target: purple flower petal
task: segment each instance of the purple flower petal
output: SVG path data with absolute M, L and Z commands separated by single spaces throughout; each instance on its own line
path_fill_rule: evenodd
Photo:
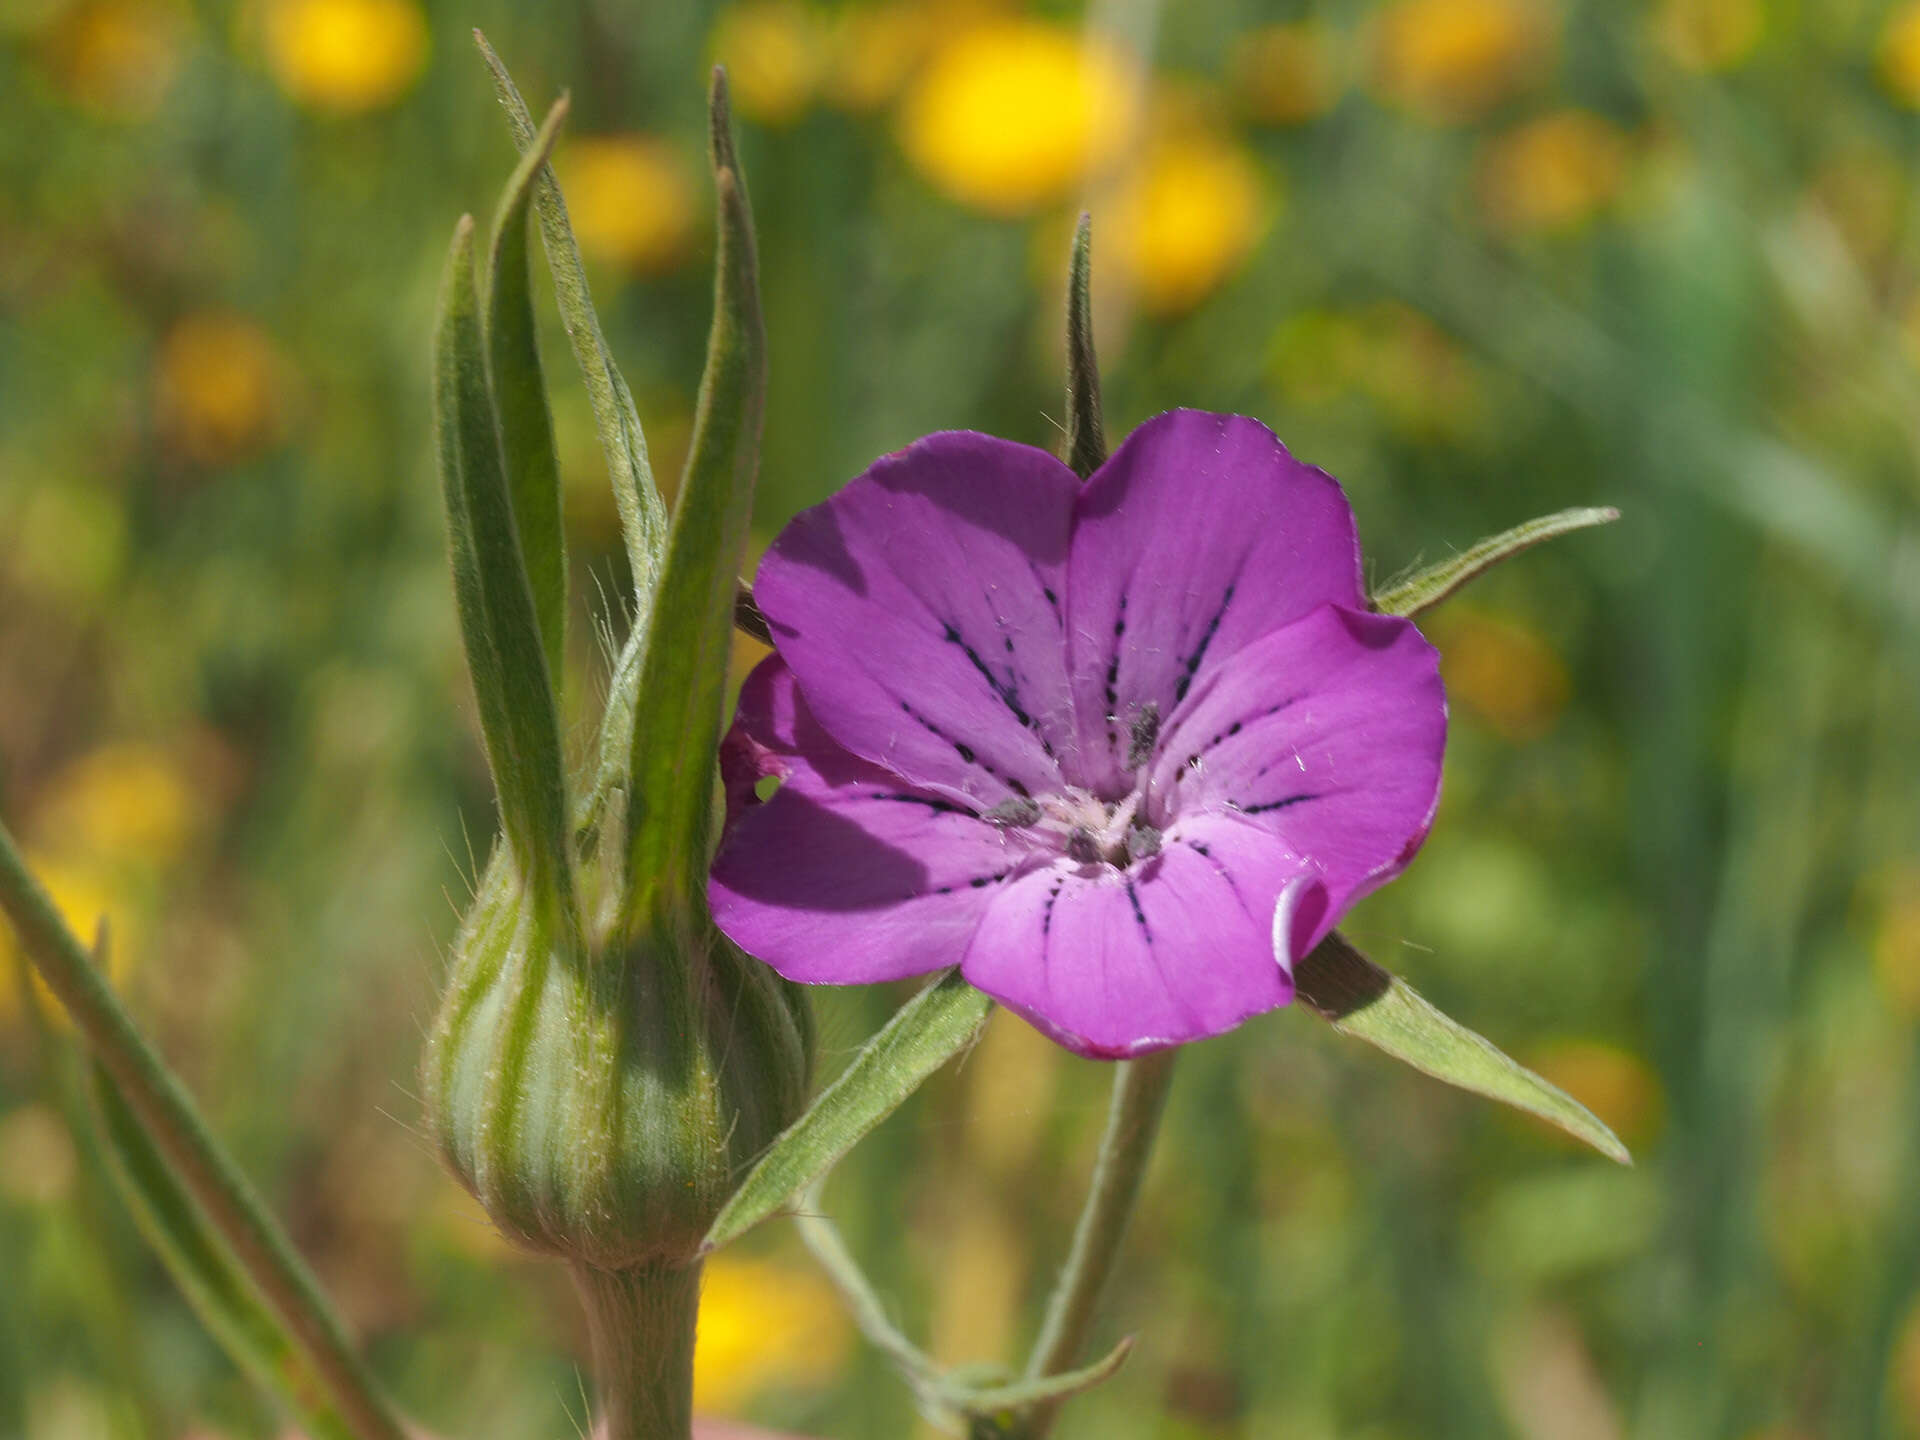
M 836 745 L 809 712 L 787 667 L 772 656 L 758 667 L 744 688 L 726 770 L 734 812 L 710 878 L 708 899 L 715 921 L 730 938 L 792 980 L 867 984 L 957 965 L 992 897 L 1028 854 L 1017 840 L 945 797 L 913 786 Z M 751 794 L 756 772 L 784 777 L 778 792 L 762 804 Z
M 1150 781 L 1155 807 L 1173 814 L 1227 810 L 1274 833 L 1293 852 L 1311 857 L 1325 878 L 1336 911 L 1400 871 L 1425 837 L 1438 801 L 1447 712 L 1435 652 L 1410 621 L 1327 606 L 1247 646 L 1202 682 L 1164 731 Z
M 1149 420 L 1134 431 L 1088 483 L 1078 508 L 1069 581 L 1070 663 L 1081 735 L 1078 783 L 1103 792 L 1123 784 L 1130 727 L 1147 706 L 1167 718 L 1211 668 L 1229 661 L 1243 646 L 1327 603 L 1364 607 L 1360 555 L 1351 510 L 1338 484 L 1324 472 L 1294 459 L 1266 426 L 1244 417 L 1178 409 Z
M 1062 633 L 1066 561 L 1078 483 L 1064 464 L 1036 449 L 968 431 L 930 436 L 877 463 L 832 499 L 797 516 L 762 560 L 755 589 L 780 653 L 796 673 L 821 722 L 843 746 L 922 786 L 989 805 L 1057 783 L 1059 751 L 1071 746 L 1074 731 Z
M 1222 1033 L 1250 1016 L 1286 1004 L 1293 994 L 1291 963 L 1332 925 L 1323 890 L 1313 868 L 1260 828 L 1231 816 L 1206 816 L 1169 831 L 1159 857 L 1127 870 L 1059 864 L 1017 877 L 995 896 L 962 961 L 964 976 L 1067 1047 L 1093 1058 L 1118 1058 Z M 1276 960 L 1273 917 L 1284 900 L 1289 907 L 1287 931 L 1299 948 Z

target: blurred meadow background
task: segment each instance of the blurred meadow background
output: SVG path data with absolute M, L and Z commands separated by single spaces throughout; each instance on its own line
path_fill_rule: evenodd
M 760 233 L 773 366 L 756 538 L 919 433 L 968 426 L 1048 447 L 1059 438 L 1064 267 L 1073 215 L 1093 212 L 1096 316 L 1112 436 L 1174 404 L 1255 414 L 1348 486 L 1376 579 L 1560 505 L 1615 503 L 1625 519 L 1516 561 L 1433 615 L 1455 713 L 1442 815 L 1422 859 L 1345 927 L 1377 959 L 1595 1108 L 1638 1155 L 1622 1170 L 1284 1011 L 1190 1050 L 1102 1334 L 1142 1336 L 1125 1372 L 1067 1413 L 1065 1436 L 1770 1440 L 1920 1435 L 1920 7 L 1859 0 L 1100 0 L 1072 3 L 578 0 L 0 0 L 0 808 L 81 930 L 111 916 L 119 982 L 329 1284 L 408 1407 L 445 1437 L 569 1435 L 583 1423 L 582 1336 L 564 1277 L 508 1251 L 418 1137 L 414 1071 L 458 906 L 493 821 L 443 553 L 427 394 L 431 308 L 455 216 L 491 207 L 513 151 L 467 30 L 483 26 L 535 106 L 574 96 L 558 164 L 612 341 L 669 484 L 684 448 L 710 304 L 711 218 L 701 142 L 705 66 L 730 65 Z M 269 1436 L 278 1424 L 209 1342 L 64 1124 L 72 1060 L 0 933 L 0 1436 L 53 1440 Z M 1065 1245 L 1104 1112 L 1106 1075 L 998 1016 L 984 1043 L 853 1154 L 826 1197 L 905 1326 L 948 1361 L 1016 1359 Z M 778 1224 L 711 1264 L 697 1378 L 703 1409 L 850 1440 L 916 1434 L 911 1404 Z M 547 336 L 582 619 L 617 608 L 624 563 L 589 411 L 555 321 Z M 829 1073 L 901 993 L 819 993 Z M 579 623 L 572 693 L 594 695 L 605 661 Z

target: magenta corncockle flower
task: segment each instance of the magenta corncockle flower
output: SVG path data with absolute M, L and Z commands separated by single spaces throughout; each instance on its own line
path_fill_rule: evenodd
M 1447 713 L 1434 652 L 1411 622 L 1367 612 L 1353 513 L 1334 479 L 1294 459 L 1263 424 L 1241 417 L 1175 410 L 1142 424 L 1085 484 L 1047 452 L 972 432 L 937 433 L 881 460 L 830 500 L 796 517 L 762 560 L 755 590 L 778 649 L 748 678 L 723 755 L 730 817 L 709 885 L 713 918 L 736 943 L 796 982 L 866 984 L 950 967 L 1073 1050 L 1117 1058 L 1214 1035 L 1292 999 L 1292 967 L 1358 898 L 1402 871 L 1426 835 L 1437 802 Z M 754 787 L 769 775 L 783 782 L 764 802 Z

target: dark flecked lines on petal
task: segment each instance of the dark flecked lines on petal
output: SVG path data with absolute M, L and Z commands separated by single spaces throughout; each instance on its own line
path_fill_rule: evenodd
M 1175 687 L 1175 702 L 1184 701 L 1209 648 L 1235 595 L 1237 584 L 1229 583 L 1219 606 L 1209 622 L 1195 650 L 1183 662 L 1181 676 Z
M 938 886 L 931 893 L 938 895 L 950 895 L 962 889 L 982 889 L 1005 879 L 1013 873 L 1013 866 L 1000 871 L 973 877 L 963 883 L 957 883 Z
M 981 758 L 973 747 L 957 739 L 937 724 L 919 712 L 909 701 L 903 699 L 899 702 L 903 712 L 937 738 L 951 745 L 962 762 L 975 767 L 1023 798 L 1030 798 L 1030 790 L 1016 777 L 1006 775 L 991 763 Z
M 1017 678 L 1005 682 L 996 676 L 975 647 L 969 643 L 952 622 L 943 622 L 943 638 L 947 643 L 958 645 L 967 659 L 981 676 L 997 699 L 1006 707 L 1020 725 L 1033 733 L 1049 759 L 1055 758 L 1055 748 L 1042 730 L 1037 720 L 1021 703 Z M 1006 649 L 1010 655 L 1014 648 L 1012 637 L 1009 633 L 1005 639 Z M 1006 622 L 1003 617 L 999 622 L 1004 626 Z
M 1296 805 L 1324 798 L 1323 793 L 1300 793 L 1275 800 L 1248 805 L 1234 805 L 1239 813 L 1250 816 L 1283 810 Z
M 1204 757 L 1229 739 L 1236 737 L 1249 725 L 1259 723 L 1285 711 L 1306 698 L 1308 692 L 1300 691 L 1244 719 L 1235 721 L 1214 735 L 1204 744 L 1190 754 L 1175 773 L 1174 782 L 1178 783 L 1189 770 L 1197 769 Z M 1271 768 L 1271 763 L 1255 773 L 1262 776 Z
M 962 815 L 977 819 L 974 812 L 966 807 L 941 798 L 905 792 L 875 791 L 871 797 L 878 800 L 922 806 L 936 813 Z
M 1125 879 L 1125 890 L 1131 906 L 1134 919 L 1142 934 L 1143 939 L 1151 946 L 1152 942 L 1152 934 L 1147 922 L 1134 879 L 1130 876 Z

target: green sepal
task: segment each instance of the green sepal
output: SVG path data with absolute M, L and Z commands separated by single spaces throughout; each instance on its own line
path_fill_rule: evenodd
M 630 390 L 612 358 L 592 302 L 583 263 L 551 165 L 540 166 L 534 198 L 559 310 L 588 394 L 623 529 L 633 582 L 636 630 L 643 628 L 658 584 L 667 541 L 667 515 L 651 470 L 647 446 Z M 474 38 L 490 71 L 517 145 L 524 152 L 534 145 L 537 132 L 530 113 L 502 62 L 477 29 Z
M 1108 458 L 1103 425 L 1100 381 L 1092 327 L 1090 284 L 1091 218 L 1083 212 L 1076 227 L 1071 251 L 1067 297 L 1067 427 L 1062 459 L 1084 481 Z
M 571 885 L 566 845 L 565 784 L 554 693 L 518 537 L 488 378 L 474 273 L 474 227 L 470 216 L 456 225 L 436 336 L 435 401 L 437 442 L 460 624 L 502 818 L 519 869 L 542 896 L 570 905 Z
M 1495 565 L 1535 545 L 1568 533 L 1618 520 L 1620 512 L 1612 507 L 1568 509 L 1538 518 L 1481 541 L 1460 554 L 1383 587 L 1372 596 L 1371 607 L 1381 613 L 1409 618 L 1434 606 Z
M 714 1221 L 702 1249 L 710 1251 L 736 1238 L 761 1221 L 789 1207 L 810 1186 L 826 1175 L 853 1146 L 906 1100 L 938 1069 L 975 1042 L 985 1025 L 993 1001 L 967 983 L 955 969 L 920 991 L 877 1032 L 848 1067 L 768 1149 Z
M 550 677 L 558 691 L 564 671 L 567 600 L 567 565 L 560 477 L 532 303 L 527 242 L 529 203 L 569 107 L 564 95 L 555 104 L 509 181 L 493 222 L 486 295 L 489 374 L 498 414 L 503 454 L 516 527 Z
M 1481 1036 L 1452 1020 L 1402 981 L 1375 964 L 1334 931 L 1295 966 L 1296 996 L 1341 1033 L 1364 1041 L 1428 1075 L 1465 1090 L 1518 1108 L 1554 1125 L 1620 1164 L 1632 1164 L 1630 1153 L 1606 1125 L 1573 1098 L 1513 1060 Z
M 1053 1376 L 1016 1380 L 1000 1384 L 970 1384 L 951 1374 L 931 1392 L 935 1402 L 974 1422 L 977 1433 L 983 1426 L 988 1434 L 1014 1436 L 1024 1434 L 1024 1413 L 1040 1405 L 1052 1406 L 1108 1381 L 1122 1368 L 1135 1345 L 1132 1336 L 1125 1337 L 1101 1359 L 1085 1367 Z
M 97 1134 L 109 1173 L 141 1232 L 204 1325 L 238 1367 L 312 1440 L 353 1440 L 356 1431 L 333 1409 L 301 1348 L 256 1295 L 223 1240 L 208 1225 L 103 1068 L 89 1062 Z
M 725 75 L 716 69 L 710 98 L 710 139 L 718 215 L 714 313 L 685 472 L 678 492 L 660 585 L 650 619 L 638 684 L 630 758 L 628 866 L 632 918 L 704 896 L 714 785 L 714 760 L 723 726 L 738 573 L 746 552 L 766 390 L 766 354 L 751 211 L 734 150 Z

